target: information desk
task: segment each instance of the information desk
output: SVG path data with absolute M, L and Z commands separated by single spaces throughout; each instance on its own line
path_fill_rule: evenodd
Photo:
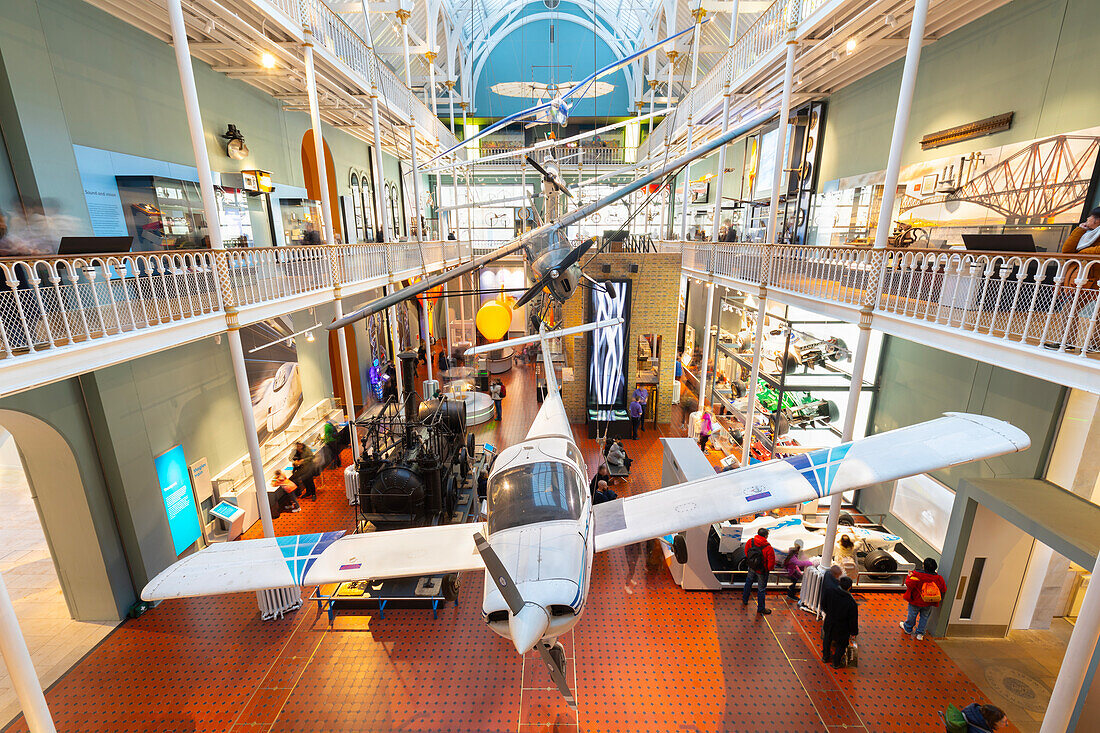
M 378 610 L 382 619 L 387 608 L 408 608 L 431 609 L 434 618 L 451 595 L 457 607 L 457 584 L 449 587 L 448 576 L 458 574 L 437 574 L 421 577 L 388 579 L 378 581 L 366 580 L 318 586 L 308 599 L 317 603 L 319 611 L 327 613 L 330 625 L 334 623 L 337 613 L 342 610 Z M 468 474 L 467 481 L 461 488 L 457 506 L 451 524 L 464 523 L 477 520 L 477 501 L 476 478 L 487 463 L 489 456 L 483 451 L 478 454 L 474 469 Z
M 210 510 L 210 514 L 218 520 L 222 532 L 227 534 L 226 541 L 232 541 L 238 538 L 242 533 L 246 511 L 226 501 L 221 501 Z

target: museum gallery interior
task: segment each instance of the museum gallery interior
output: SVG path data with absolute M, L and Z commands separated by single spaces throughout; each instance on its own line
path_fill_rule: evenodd
M 1084 71 L 1100 63 L 1096 0 L 0 0 L 0 707 L 0 733 L 233 733 L 380 731 L 1081 733 L 1100 729 L 1100 453 L 1100 103 Z

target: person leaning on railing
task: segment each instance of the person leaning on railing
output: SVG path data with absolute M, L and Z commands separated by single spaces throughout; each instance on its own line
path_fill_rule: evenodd
M 1063 244 L 1061 250 L 1063 254 L 1078 255 L 1100 255 L 1100 206 L 1091 210 L 1086 220 L 1072 231 Z M 1100 265 L 1095 265 L 1085 272 L 1086 280 L 1081 286 L 1083 291 L 1073 315 L 1079 318 L 1091 319 L 1098 304 L 1093 292 L 1097 287 L 1098 280 L 1097 275 L 1100 271 Z M 1077 287 L 1075 281 L 1078 276 L 1079 263 L 1071 261 L 1066 264 L 1063 276 L 1062 287 L 1070 292 Z M 1083 348 L 1087 350 L 1087 345 L 1082 344 Z

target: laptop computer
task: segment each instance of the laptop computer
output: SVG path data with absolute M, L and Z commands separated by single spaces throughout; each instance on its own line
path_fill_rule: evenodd
M 970 251 L 997 252 L 1024 252 L 1029 253 L 1037 251 L 1032 234 L 963 234 L 962 237 L 965 248 Z

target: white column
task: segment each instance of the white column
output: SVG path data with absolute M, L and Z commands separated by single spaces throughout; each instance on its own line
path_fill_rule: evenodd
M 870 309 L 864 309 L 861 313 L 857 343 L 853 356 L 852 375 L 842 430 L 841 442 L 849 442 L 853 439 L 856 417 L 861 393 L 869 343 L 871 315 Z M 828 568 L 832 562 L 832 555 L 839 524 L 843 494 L 838 494 L 831 497 L 821 563 L 822 567 Z
M 712 326 L 712 318 L 715 292 L 717 287 L 712 283 L 706 283 L 707 291 L 708 289 L 705 320 L 705 327 L 703 337 L 702 360 L 700 368 L 700 379 L 699 388 L 700 398 L 699 403 L 700 411 L 704 409 L 710 396 L 706 387 L 708 375 L 708 368 L 710 357 L 710 333 Z
M 337 337 L 339 356 L 341 361 L 344 392 L 346 396 L 345 406 L 345 414 L 349 427 L 349 433 L 354 459 L 358 460 L 360 449 L 355 428 L 355 421 L 357 417 L 355 412 L 354 395 L 352 390 L 351 367 L 344 328 L 340 328 L 337 332 Z M 335 315 L 337 319 L 343 318 L 344 312 L 339 287 L 335 288 Z
M 696 21 L 693 32 L 692 53 L 691 92 L 695 90 L 697 83 L 700 25 L 706 13 L 701 4 L 694 12 Z M 690 161 L 684 170 L 684 185 L 682 197 L 681 216 L 680 239 L 684 241 L 687 237 L 687 225 L 689 198 L 689 185 L 691 178 L 692 163 Z M 691 151 L 693 144 L 693 111 L 688 109 L 686 153 Z
M 335 238 L 328 176 L 317 94 L 311 29 L 305 28 L 304 33 L 304 58 L 314 151 L 317 165 L 318 184 L 322 207 L 322 218 L 325 243 L 330 246 L 335 245 Z M 349 434 L 351 438 L 353 454 L 358 458 L 359 446 L 355 436 L 354 423 L 356 419 L 351 377 L 352 371 L 344 328 L 342 328 L 337 330 L 338 349 L 345 397 L 345 415 L 349 425 Z M 337 318 L 342 318 L 343 312 L 339 284 L 335 282 L 335 310 Z
M 655 98 L 656 94 L 655 89 L 658 82 L 654 77 L 656 70 L 656 51 L 649 53 L 650 78 L 647 83 L 650 89 L 649 112 L 650 116 L 647 125 L 647 136 L 652 134 L 654 119 Z
M 1073 716 L 1082 696 L 1088 692 L 1084 687 L 1089 678 L 1088 670 L 1100 636 L 1100 582 L 1094 580 L 1100 576 L 1100 557 L 1098 557 L 1092 572 L 1093 581 L 1086 590 L 1078 617 L 1074 625 L 1042 723 L 1040 733 L 1069 733 Z
M 721 213 L 724 190 L 724 175 L 726 156 L 726 146 L 722 146 L 719 151 L 717 179 L 715 187 L 715 196 L 714 219 L 712 225 L 712 241 L 718 241 L 721 221 Z M 723 103 L 722 122 L 722 133 L 726 133 L 729 128 L 729 116 L 731 103 L 732 87 L 732 76 L 733 64 L 731 60 L 727 62 L 730 70 L 725 83 L 725 95 Z M 732 59 L 733 48 L 736 37 L 736 30 L 739 11 L 739 0 L 733 0 L 730 15 L 730 27 L 728 37 L 728 44 L 727 59 Z
M 386 309 L 391 335 L 391 361 L 395 367 L 396 379 L 396 384 L 399 401 L 403 402 L 406 392 L 406 388 L 403 382 L 401 363 L 398 356 L 401 352 L 400 337 L 396 315 L 396 308 L 400 306 L 392 306 Z M 391 294 L 397 288 L 397 284 L 391 284 L 388 289 Z
M 797 12 L 793 3 L 788 7 L 793 16 L 789 20 L 789 27 L 784 77 L 779 115 L 776 156 L 772 184 L 772 192 L 767 229 L 769 245 L 778 243 L 778 210 L 781 184 L 786 180 L 785 172 L 787 153 L 787 138 L 789 113 L 793 84 L 795 57 L 797 49 L 796 32 Z
M 330 194 L 328 186 L 327 164 L 324 153 L 324 148 L 317 95 L 313 53 L 312 34 L 307 27 L 304 32 L 304 55 L 307 91 L 314 149 L 317 164 L 318 184 L 321 197 L 323 230 L 326 244 L 335 243 Z
M 672 105 L 673 73 L 675 61 L 678 56 L 678 52 L 672 50 L 667 52 L 668 62 L 668 69 L 667 92 L 665 121 L 668 122 Z M 660 230 L 658 238 L 662 239 L 667 236 L 666 220 L 670 213 L 675 194 L 674 187 L 675 177 L 669 187 L 668 201 L 661 203 Z M 670 142 L 670 136 L 671 124 L 665 124 L 666 131 L 664 143 L 667 157 L 667 153 Z M 661 198 L 659 194 L 658 201 Z
M 691 165 L 690 161 L 684 169 L 683 178 L 683 188 L 681 201 L 680 224 L 680 241 L 686 240 L 687 236 L 687 222 L 689 198 L 689 186 L 691 174 Z M 693 144 L 693 135 L 692 116 L 689 110 L 687 127 L 686 152 L 690 152 Z
M 231 320 L 227 338 L 230 349 L 239 405 L 242 413 L 246 441 L 257 499 L 258 510 L 265 537 L 271 538 L 275 536 L 267 490 L 262 457 L 259 444 L 253 409 L 251 392 L 245 367 L 244 354 L 235 312 L 228 314 L 227 320 Z
M 424 54 L 428 61 L 429 73 L 430 100 L 433 117 L 438 118 L 435 72 L 435 68 L 434 61 L 437 56 L 436 52 L 430 51 Z M 440 211 L 441 195 L 441 174 L 437 171 L 435 174 L 436 187 L 435 208 L 439 222 L 439 235 L 440 239 L 445 239 L 442 229 L 442 216 Z M 436 138 L 437 147 L 442 148 L 440 141 Z M 450 230 L 449 221 L 448 222 L 448 230 Z
M 451 318 L 449 307 L 448 285 L 444 282 L 443 287 L 443 300 L 445 317 L 444 317 L 446 345 L 448 360 L 453 356 L 451 332 L 450 324 Z
M 882 199 L 874 244 L 877 249 L 886 247 L 891 228 L 893 210 L 900 171 L 902 154 L 905 143 L 925 29 L 929 4 L 929 0 L 916 0 L 907 49 L 884 183 Z
M 758 296 L 757 322 L 753 347 L 753 359 L 747 395 L 746 423 L 744 432 L 742 450 L 742 466 L 748 466 L 751 454 L 752 429 L 755 409 L 755 398 L 758 386 L 761 358 L 761 348 L 767 304 L 767 293 L 762 289 Z
M 415 224 L 416 238 L 418 242 L 423 241 L 423 233 L 421 229 L 421 218 L 420 213 L 421 201 L 417 157 L 416 127 L 414 122 L 410 122 L 408 126 L 408 132 L 410 140 L 410 145 L 412 172 L 411 173 L 414 199 L 413 212 Z M 422 265 L 424 264 L 423 255 L 421 252 Z
M 402 36 L 403 54 L 405 77 L 405 83 L 411 93 L 411 82 L 408 29 L 407 24 L 408 20 L 411 15 L 408 10 L 400 9 L 394 14 L 399 18 L 402 28 Z
M 31 733 L 57 733 L 28 649 L 19 625 L 14 606 L 0 575 L 0 648 L 12 685 L 28 726 Z M 178 8 L 179 0 L 170 0 L 169 7 L 175 2 Z
M 377 99 L 377 87 L 372 87 L 371 106 L 373 137 L 373 146 L 375 162 L 373 173 L 374 181 L 374 196 L 377 207 L 378 218 L 382 229 L 384 243 L 393 241 L 392 234 L 390 230 L 391 225 L 383 196 L 384 187 L 383 183 L 381 135 Z
M 209 160 L 205 140 L 183 14 L 180 0 L 169 0 L 168 6 L 171 29 L 187 119 L 199 179 L 200 193 L 212 249 L 224 249 Z M 235 307 L 231 302 L 227 306 L 228 340 L 231 353 L 235 382 L 239 399 L 259 512 L 265 537 L 274 537 L 274 532 L 251 398 L 251 392 L 246 373 Z

